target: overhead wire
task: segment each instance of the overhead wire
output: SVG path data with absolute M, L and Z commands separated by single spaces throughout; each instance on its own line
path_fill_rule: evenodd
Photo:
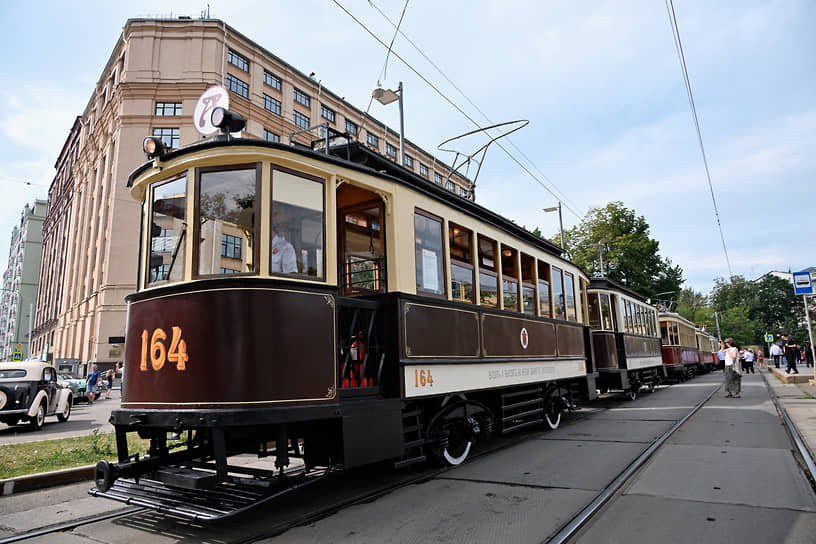
M 422 49 L 407 36 L 403 31 L 398 29 L 401 25 L 402 17 L 400 20 L 400 25 L 395 24 L 372 0 L 368 0 L 368 3 L 388 22 L 397 29 L 399 33 L 449 84 L 487 121 L 491 124 L 495 124 L 493 120 L 484 112 L 479 107 L 435 62 L 424 53 Z M 514 143 L 510 137 L 506 138 L 511 147 L 520 153 L 523 158 L 560 194 L 559 201 L 579 207 L 567 197 L 567 196 L 555 183 L 542 172 L 540 168 Z M 582 217 L 576 215 L 577 219 L 582 219 Z
M 390 52 L 425 83 L 445 101 L 453 107 L 469 121 L 475 126 L 489 135 L 482 126 L 446 95 L 436 86 L 397 53 L 394 51 Z M 496 145 L 505 152 L 505 154 L 533 179 L 555 198 L 559 198 L 554 192 L 500 143 L 496 141 Z M 378 42 L 383 46 L 387 47 L 386 43 L 375 34 L 361 21 L 349 11 L 337 0 L 331 0 Z M 563 202 L 563 206 L 569 210 L 580 219 L 581 217 L 578 213 L 567 204 Z
M 727 266 L 729 274 L 729 279 L 733 277 L 732 269 L 727 249 L 723 230 L 720 218 L 709 167 L 703 141 L 689 76 L 685 59 L 675 12 L 672 0 L 665 0 L 670 23 L 675 43 L 675 47 L 680 63 L 690 108 L 705 169 L 707 180 L 714 209 L 714 213 L 720 236 Z

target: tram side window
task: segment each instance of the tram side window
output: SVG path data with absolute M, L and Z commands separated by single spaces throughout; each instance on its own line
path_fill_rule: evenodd
M 472 232 L 458 225 L 450 224 L 449 229 L 449 242 L 451 265 L 451 291 L 453 300 L 473 303 L 473 275 Z
M 152 185 L 150 201 L 150 245 L 148 269 L 145 284 L 149 285 L 161 282 L 177 282 L 183 280 L 186 228 L 186 206 L 187 178 L 184 176 L 168 182 Z
M 681 345 L 680 338 L 679 324 L 675 322 L 670 322 L 670 343 L 673 345 Z
M 587 300 L 589 316 L 589 323 L 590 327 L 596 330 L 602 330 L 602 326 L 601 307 L 599 299 L 600 294 L 592 293 L 587 295 Z
M 535 282 L 534 277 L 535 259 L 522 253 L 521 260 L 522 297 L 521 295 L 522 309 L 523 313 L 530 315 L 535 315 L 536 311 Z
M 496 242 L 479 235 L 478 243 L 480 304 L 485 306 L 494 307 L 498 307 L 498 285 L 496 255 Z
M 257 272 L 256 257 L 256 244 L 257 236 L 255 206 L 259 175 L 255 166 L 248 168 L 242 168 L 226 170 L 201 170 L 199 176 L 198 224 L 199 232 L 198 271 L 199 276 L 210 275 L 221 275 L 224 268 L 236 270 L 244 274 Z M 224 251 L 224 240 L 231 240 L 223 235 L 237 239 L 229 243 L 229 251 Z
M 272 174 L 271 236 L 270 249 L 270 274 L 295 274 L 320 279 L 325 278 L 324 247 L 324 185 L 322 180 L 273 169 Z
M 554 317 L 557 319 L 566 319 L 566 307 L 564 294 L 562 270 L 553 266 L 552 269 L 552 288 L 554 312 Z
M 575 293 L 574 276 L 570 273 L 565 272 L 564 275 L 565 300 L 566 304 L 566 318 L 571 321 L 578 321 L 576 299 Z
M 599 295 L 600 297 L 600 311 L 603 324 L 602 329 L 611 331 L 614 330 L 613 322 L 612 318 L 610 300 L 610 295 L 606 293 L 603 293 Z
M 501 254 L 502 289 L 504 310 L 519 311 L 519 286 L 517 260 L 517 250 L 502 245 Z
M 443 254 L 442 221 L 416 210 L 415 215 L 415 251 L 416 273 L 416 287 L 417 293 L 422 293 L 445 296 L 444 258 Z
M 661 322 L 660 325 L 661 337 L 662 343 L 667 345 L 669 344 L 668 323 L 666 322 Z
M 540 317 L 552 317 L 552 312 L 550 290 L 550 265 L 544 262 L 538 261 L 538 296 Z
M 632 333 L 631 314 L 631 310 L 630 301 L 623 299 L 624 319 L 624 333 Z

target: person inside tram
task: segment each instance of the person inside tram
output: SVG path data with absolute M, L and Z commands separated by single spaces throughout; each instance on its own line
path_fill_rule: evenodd
M 281 237 L 277 231 L 273 227 L 271 246 L 271 267 L 270 272 L 275 273 L 281 273 L 288 274 L 297 273 L 297 263 L 295 251 L 291 243 Z

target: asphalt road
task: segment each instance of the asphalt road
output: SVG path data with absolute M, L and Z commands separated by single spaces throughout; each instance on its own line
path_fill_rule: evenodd
M 68 421 L 64 423 L 59 423 L 56 415 L 48 416 L 42 429 L 38 431 L 32 431 L 27 424 L 23 423 L 11 427 L 0 422 L 0 445 L 56 439 L 87 435 L 97 428 L 101 432 L 113 432 L 114 428 L 108 421 L 111 411 L 119 408 L 121 399 L 119 390 L 114 389 L 109 400 L 98 399 L 92 406 L 84 402 L 74 405 Z

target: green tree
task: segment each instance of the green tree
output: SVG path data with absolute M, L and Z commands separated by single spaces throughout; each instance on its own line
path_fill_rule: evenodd
M 670 260 L 661 258 L 659 254 L 659 242 L 649 237 L 649 226 L 644 217 L 636 215 L 635 211 L 625 207 L 622 202 L 611 202 L 604 207 L 590 209 L 580 224 L 564 232 L 565 241 L 571 260 L 580 266 L 591 276 L 606 276 L 647 297 L 663 292 L 679 291 L 683 281 L 681 267 L 673 265 Z M 561 239 L 556 236 L 552 239 L 559 244 Z M 603 271 L 600 265 L 601 257 L 603 261 Z
M 698 325 L 705 325 L 708 331 L 716 332 L 716 325 L 712 309 L 708 303 L 708 299 L 701 293 L 697 292 L 690 288 L 685 288 L 677 296 L 677 301 L 676 312 L 687 319 Z
M 738 345 L 743 346 L 745 345 L 756 344 L 757 326 L 756 322 L 750 319 L 749 314 L 749 308 L 744 305 L 738 305 L 725 310 L 719 317 L 723 338 L 730 337 L 734 339 Z

